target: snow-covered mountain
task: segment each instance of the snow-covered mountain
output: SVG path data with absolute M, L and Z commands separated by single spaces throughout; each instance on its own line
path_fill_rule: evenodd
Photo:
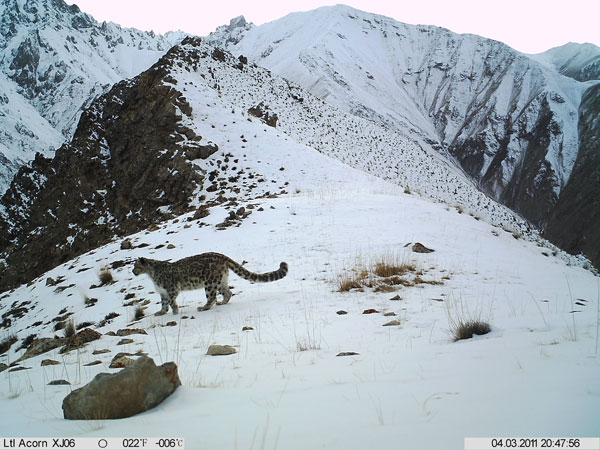
M 386 131 L 377 131 L 388 150 L 399 135 L 421 147 L 419 154 L 438 160 L 433 166 L 450 164 L 467 173 L 484 192 L 518 212 L 562 247 L 573 253 L 583 252 L 599 265 L 600 245 L 595 237 L 598 209 L 589 207 L 598 191 L 593 170 L 578 170 L 576 179 L 571 177 L 575 167 L 587 167 L 596 150 L 593 132 L 581 133 L 579 118 L 599 113 L 595 102 L 580 103 L 583 95 L 594 86 L 600 50 L 592 45 L 569 44 L 539 55 L 523 55 L 498 42 L 471 35 L 459 35 L 437 27 L 408 25 L 340 5 L 292 15 L 257 28 L 238 17 L 205 39 L 211 43 L 241 54 L 294 82 L 339 109 L 357 117 L 381 124 Z M 0 192 L 5 191 L 14 173 L 38 151 L 49 157 L 71 134 L 82 110 L 113 83 L 133 76 L 150 66 L 180 35 L 157 36 L 97 21 L 61 0 L 30 1 L 4 0 L 0 7 L 2 87 L 0 109 L 3 119 L 0 125 Z M 330 140 L 319 134 L 306 143 L 343 161 L 409 188 L 420 188 L 420 183 L 411 183 L 410 167 L 425 167 L 431 163 L 399 156 L 374 144 L 374 150 L 355 151 L 346 145 L 330 149 Z M 465 198 L 447 199 L 447 193 L 457 190 L 436 186 L 426 191 L 433 198 L 465 205 Z M 560 217 L 569 217 L 574 206 L 579 212 L 576 227 L 564 228 Z M 334 123 L 326 134 L 344 133 Z M 583 98 L 596 98 L 591 92 Z
M 0 413 L 5 437 L 182 437 L 188 449 L 332 449 L 403 448 L 424 450 L 463 449 L 465 436 L 596 436 L 599 417 L 597 277 L 533 234 L 505 208 L 488 198 L 435 152 L 423 149 L 403 134 L 338 110 L 275 74 L 190 37 L 138 77 L 120 82 L 93 102 L 83 114 L 72 142 L 57 150 L 54 160 L 40 157 L 20 173 L 7 194 L 16 201 L 8 206 L 14 228 L 0 230 L 0 239 L 14 233 L 11 252 L 30 252 L 18 270 L 38 270 L 41 276 L 0 295 Z M 234 295 L 231 302 L 200 313 L 204 292 L 183 292 L 178 299 L 180 313 L 157 317 L 160 299 L 149 277 L 132 275 L 136 257 L 174 260 L 207 251 L 223 252 L 256 272 L 266 272 L 285 260 L 291 269 L 283 280 L 255 285 L 231 275 Z M 90 382 L 98 373 L 115 373 L 143 353 L 159 363 L 175 361 L 182 384 L 169 399 L 143 414 L 120 420 L 104 420 L 101 407 L 91 420 L 64 420 L 61 406 L 66 394 Z M 453 322 L 473 319 L 489 323 L 492 332 L 453 343 Z M 70 320 L 78 331 L 98 338 L 74 349 L 63 345 Z M 210 344 L 231 345 L 237 353 L 226 356 L 207 355 Z M 374 270 L 383 261 L 403 275 L 379 277 Z M 389 182 L 364 172 L 388 165 Z M 341 292 L 340 281 L 358 279 L 362 286 Z M 431 254 L 411 251 L 416 241 L 434 250 Z M 47 260 L 61 262 L 48 272 L 41 269 Z M 361 167 L 359 171 L 337 160 L 337 156 Z M 113 280 L 99 281 L 107 267 Z M 479 218 L 506 223 L 504 229 Z M 454 198 L 470 207 L 452 207 Z
M 600 80 L 600 48 L 595 45 L 589 43 L 583 44 L 569 43 L 562 46 L 553 48 L 539 55 L 531 55 L 542 62 L 550 63 L 562 74 L 580 81 L 596 80 Z
M 75 5 L 69 6 L 62 0 L 1 0 L 0 5 L 0 118 L 0 194 L 5 191 L 19 167 L 33 158 L 37 151 L 48 157 L 72 135 L 82 110 L 95 98 L 116 82 L 136 75 L 149 67 L 176 42 L 181 39 L 180 33 L 159 36 L 133 29 L 125 29 L 113 23 L 99 23 Z
M 579 110 L 583 94 L 597 82 L 598 47 L 592 46 L 566 46 L 535 57 L 519 53 L 502 43 L 474 35 L 459 35 L 439 27 L 406 25 L 389 18 L 339 5 L 302 13 L 295 13 L 273 22 L 254 28 L 239 17 L 208 37 L 211 42 L 243 55 L 278 74 L 297 83 L 320 98 L 352 114 L 378 122 L 413 137 L 423 147 L 428 146 L 452 157 L 463 170 L 471 176 L 482 190 L 519 213 L 542 230 L 549 227 L 560 197 L 570 178 L 579 154 Z M 589 246 L 569 246 L 570 251 L 586 253 L 598 263 L 600 259 L 600 243 Z M 596 224 L 587 216 L 581 231 L 589 243 Z M 559 71 L 577 78 L 595 81 L 581 82 L 563 75 Z M 585 78 L 574 76 L 573 71 L 585 73 Z M 591 115 L 598 112 L 585 108 Z
M 240 199 L 289 191 L 284 181 L 290 174 L 283 165 L 280 176 L 268 180 L 261 172 L 254 156 L 242 164 L 237 157 L 231 162 L 232 142 L 246 146 L 252 138 L 260 148 L 260 134 L 275 126 L 280 136 L 279 145 L 287 153 L 292 145 L 305 146 L 383 179 L 389 180 L 407 190 L 460 209 L 520 235 L 534 235 L 524 221 L 477 189 L 468 178 L 433 150 L 422 148 L 405 135 L 382 125 L 341 111 L 279 76 L 194 38 L 186 38 L 181 46 L 175 46 L 151 68 L 133 79 L 120 82 L 93 103 L 82 116 L 73 140 L 59 149 L 53 159 L 37 156 L 32 165 L 22 168 L 0 203 L 5 212 L 0 221 L 0 247 L 7 266 L 1 284 L 1 288 L 8 288 L 30 280 L 60 263 L 110 240 L 115 235 L 126 235 L 190 210 L 225 202 L 237 205 Z M 262 125 L 250 135 L 239 124 L 254 120 Z M 218 122 L 225 110 L 233 119 L 233 124 Z M 38 254 L 46 255 L 42 260 L 35 260 Z M 265 164 L 275 164 L 270 156 Z

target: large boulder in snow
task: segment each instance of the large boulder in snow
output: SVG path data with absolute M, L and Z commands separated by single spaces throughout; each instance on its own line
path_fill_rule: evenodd
M 141 357 L 131 366 L 123 369 L 116 374 L 100 373 L 92 381 L 82 388 L 75 390 L 65 397 L 62 407 L 65 419 L 84 420 L 126 418 L 153 408 L 174 392 L 177 387 L 181 385 L 177 372 L 177 366 L 172 361 L 157 367 L 150 357 Z

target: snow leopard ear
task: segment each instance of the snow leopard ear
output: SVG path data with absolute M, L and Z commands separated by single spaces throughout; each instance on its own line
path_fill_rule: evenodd
M 147 260 L 145 259 L 147 258 L 142 257 L 138 258 L 138 262 L 142 264 L 146 264 Z

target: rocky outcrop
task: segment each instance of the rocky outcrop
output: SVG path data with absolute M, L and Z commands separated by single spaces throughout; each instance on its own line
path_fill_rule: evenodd
M 588 89 L 584 95 L 579 110 L 579 134 L 580 150 L 571 177 L 562 194 L 550 219 L 545 234 L 547 238 L 571 253 L 575 254 L 582 253 L 586 255 L 596 267 L 600 269 L 600 120 L 600 84 Z
M 65 419 L 78 420 L 116 419 L 129 417 L 148 410 L 156 406 L 173 393 L 181 384 L 177 372 L 177 366 L 172 361 L 157 367 L 151 358 L 143 356 L 136 360 L 134 364 L 115 374 L 101 373 L 85 386 L 72 392 L 64 398 L 62 406 Z
M 0 194 L 4 193 L 19 168 L 34 158 L 36 151 L 50 157 L 58 147 L 73 136 L 81 111 L 88 106 L 94 98 L 107 91 L 114 83 L 137 75 L 148 68 L 179 40 L 176 34 L 161 36 L 133 29 L 124 29 L 113 23 L 99 23 L 75 5 L 68 5 L 62 0 L 0 0 L 0 79 L 3 87 L 0 103 Z
M 78 348 L 82 347 L 86 344 L 101 338 L 102 334 L 95 330 L 89 328 L 85 328 L 69 338 L 65 337 L 43 338 L 34 340 L 29 346 L 24 354 L 15 361 L 18 362 L 46 353 L 54 349 L 62 346 L 59 353 L 65 353 Z
M 183 118 L 191 117 L 191 107 L 181 93 L 171 85 L 174 80 L 169 76 L 169 67 L 181 56 L 178 47 L 174 47 L 150 69 L 132 80 L 120 82 L 98 99 L 82 115 L 73 140 L 59 149 L 53 159 L 37 156 L 31 165 L 22 168 L 0 202 L 7 214 L 0 218 L 0 248 L 7 264 L 0 282 L 1 291 L 29 280 L 65 261 L 107 242 L 116 235 L 130 234 L 174 215 L 182 214 L 190 209 L 188 202 L 193 191 L 203 184 L 203 175 L 195 169 L 191 161 L 208 157 L 217 150 L 217 146 L 204 140 L 183 123 Z
M 249 114 L 262 120 L 266 124 L 274 128 L 275 128 L 278 120 L 278 116 L 276 113 L 270 112 L 270 108 L 261 102 L 261 103 L 252 107 L 247 110 Z
M 525 111 L 517 111 L 521 119 L 513 121 L 511 117 L 504 117 L 500 123 L 490 117 L 483 119 L 485 130 L 464 139 L 460 139 L 448 149 L 467 173 L 475 179 L 482 190 L 520 214 L 538 227 L 543 229 L 558 200 L 561 187 L 560 176 L 550 162 L 553 145 L 564 140 L 564 131 L 555 118 L 555 114 L 545 92 L 532 99 Z

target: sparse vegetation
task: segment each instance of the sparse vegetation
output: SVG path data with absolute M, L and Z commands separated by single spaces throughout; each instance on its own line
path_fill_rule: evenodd
M 76 331 L 75 324 L 74 320 L 72 318 L 68 320 L 67 320 L 65 324 L 64 325 L 64 335 L 66 338 L 70 338 L 74 336 Z
M 90 321 L 87 321 L 77 324 L 76 329 L 79 330 L 83 329 L 84 328 L 90 327 L 95 325 L 95 323 Z
M 145 315 L 144 308 L 140 305 L 138 305 L 135 309 L 135 311 L 134 316 L 135 320 L 141 320 Z
M 27 349 L 31 346 L 32 342 L 36 339 L 37 335 L 35 334 L 31 334 L 22 340 L 20 347 L 16 350 L 18 351 L 23 349 Z
M 375 263 L 374 272 L 376 276 L 383 277 L 387 277 L 400 276 L 404 275 L 409 272 L 416 272 L 417 270 L 415 264 L 411 263 L 407 263 L 395 261 L 390 260 L 386 258 L 382 258 Z
M 339 276 L 337 284 L 339 292 L 347 292 L 353 289 L 362 289 L 365 280 L 368 276 L 368 271 L 364 270 L 357 274 L 350 274 L 346 273 Z
M 99 276 L 100 282 L 102 286 L 114 283 L 114 279 L 111 271 L 109 267 L 107 266 L 106 266 L 101 269 Z
M 384 255 L 376 259 L 367 267 L 360 263 L 357 263 L 355 268 L 346 271 L 337 277 L 336 283 L 338 292 L 347 292 L 355 289 L 360 291 L 366 288 L 372 288 L 376 292 L 394 292 L 398 286 L 411 287 L 424 284 L 437 285 L 442 285 L 444 281 L 430 280 L 426 280 L 421 277 L 426 273 L 423 269 L 418 268 L 416 264 L 412 262 L 407 262 L 405 259 L 393 254 Z
M 489 333 L 491 329 L 490 325 L 486 322 L 478 320 L 469 320 L 457 323 L 455 327 L 452 330 L 453 338 L 455 342 L 461 340 L 465 339 L 469 339 L 476 335 L 480 336 Z
M 451 335 L 454 342 L 465 339 L 469 339 L 476 335 L 480 336 L 488 333 L 492 330 L 488 322 L 482 318 L 482 314 L 480 309 L 474 313 L 469 311 L 462 302 L 446 302 L 446 308 Z
M 91 298 L 87 295 L 82 293 L 82 294 L 84 301 L 85 306 L 88 307 L 94 306 L 98 301 L 98 299 L 96 298 Z
M 98 327 L 100 328 L 104 326 L 108 323 L 110 323 L 111 320 L 121 315 L 115 312 L 111 312 L 105 316 L 105 318 L 98 323 Z
M 0 341 L 0 354 L 6 353 L 10 348 L 17 340 L 17 336 L 13 334 L 5 338 Z
M 109 321 L 107 320 L 111 320 L 121 315 L 115 312 L 111 312 L 105 316 L 104 320 Z

